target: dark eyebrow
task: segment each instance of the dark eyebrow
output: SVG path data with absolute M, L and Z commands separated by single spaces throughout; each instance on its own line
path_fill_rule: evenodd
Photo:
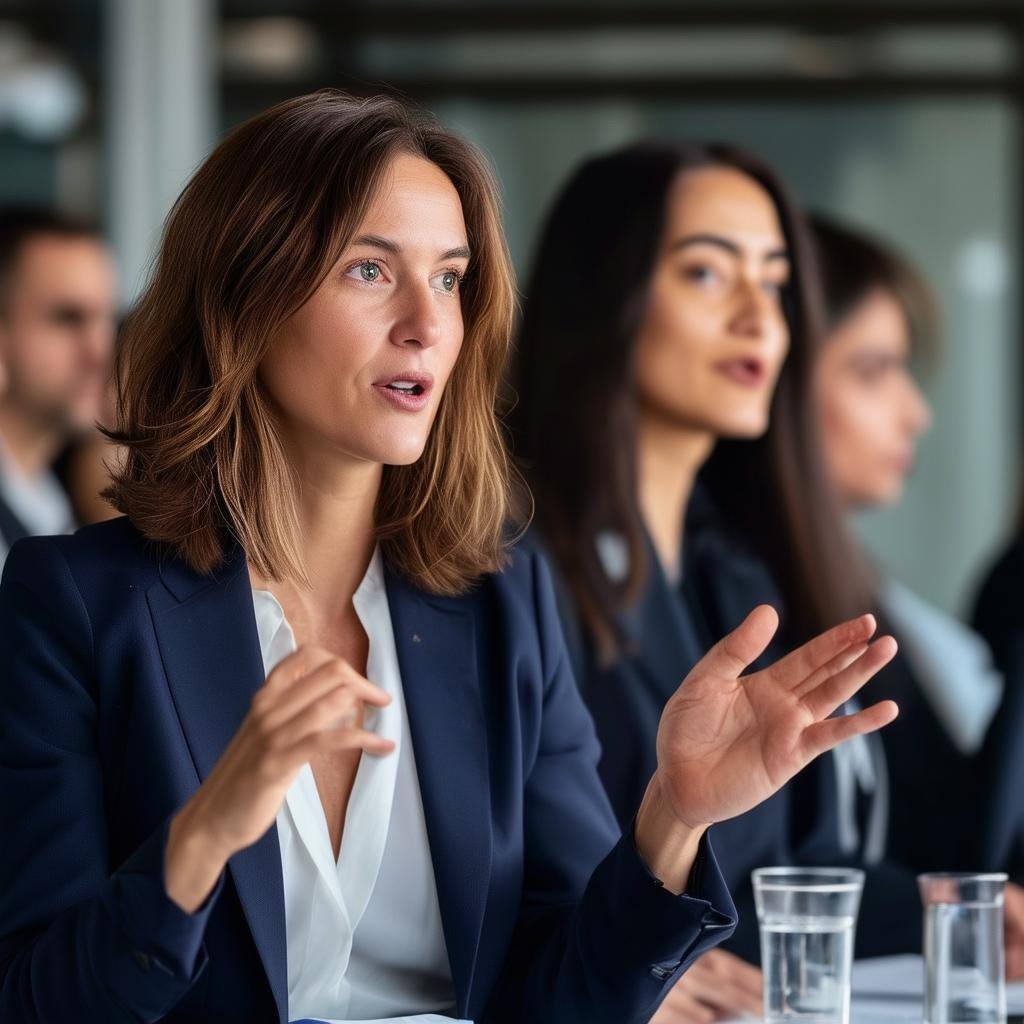
M 682 238 L 672 243 L 670 251 L 678 251 L 693 245 L 706 244 L 718 247 L 736 257 L 742 256 L 742 250 L 734 241 L 722 236 L 706 233 L 701 233 Z M 765 261 L 782 260 L 789 260 L 789 255 L 785 248 L 769 251 L 764 257 Z
M 392 240 L 377 235 L 364 235 L 355 239 L 351 244 L 356 245 L 365 245 L 379 248 L 390 253 L 397 255 L 401 252 L 401 247 Z M 444 260 L 462 258 L 469 259 L 471 254 L 468 246 L 460 246 L 441 253 L 439 259 Z

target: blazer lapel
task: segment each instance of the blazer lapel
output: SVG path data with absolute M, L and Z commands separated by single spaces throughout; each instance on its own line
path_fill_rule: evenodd
M 161 567 L 162 584 L 155 584 L 147 594 L 165 672 L 200 783 L 206 779 L 248 712 L 252 697 L 264 680 L 250 586 L 244 555 L 237 547 L 222 572 L 213 578 L 199 576 L 177 561 L 166 561 Z M 281 1021 L 287 1020 L 287 959 L 282 871 L 277 830 L 274 824 L 258 842 L 234 855 L 229 862 L 229 870 L 273 992 Z
M 491 868 L 491 815 L 486 730 L 476 657 L 473 611 L 461 600 L 427 596 L 388 572 L 387 590 L 444 931 L 460 1017 L 467 1017 Z
M 632 658 L 659 695 L 667 701 L 703 654 L 697 632 L 685 613 L 681 596 L 673 592 L 672 587 L 665 576 L 652 545 L 648 542 L 648 575 L 644 590 L 636 604 L 623 613 L 622 620 L 632 648 Z

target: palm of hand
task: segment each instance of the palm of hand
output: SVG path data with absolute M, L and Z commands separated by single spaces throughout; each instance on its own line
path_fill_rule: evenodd
M 733 679 L 707 674 L 689 676 L 664 709 L 658 736 L 659 768 L 676 811 L 685 806 L 686 823 L 694 825 L 730 818 L 745 812 L 768 797 L 804 766 L 800 754 L 802 732 L 815 721 L 808 708 L 785 687 L 771 676 L 771 669 L 750 676 Z
M 875 624 L 869 615 L 831 629 L 768 668 L 745 677 L 741 671 L 762 653 L 777 628 L 777 616 L 770 608 L 756 608 L 742 625 L 712 649 L 687 677 L 663 710 L 657 738 L 658 778 L 677 818 L 693 828 L 739 815 L 770 796 L 817 755 L 858 734 L 877 729 L 895 717 L 896 707 L 888 700 L 850 716 L 828 717 L 892 657 L 896 649 L 891 637 L 867 644 Z

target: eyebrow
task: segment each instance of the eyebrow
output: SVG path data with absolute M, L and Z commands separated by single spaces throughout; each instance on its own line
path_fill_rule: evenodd
M 678 251 L 694 245 L 706 244 L 718 247 L 737 257 L 741 257 L 743 253 L 741 248 L 737 243 L 726 237 L 709 233 L 699 233 L 679 239 L 671 244 L 670 251 Z M 764 261 L 789 260 L 789 255 L 785 248 L 770 251 L 765 254 Z
M 397 255 L 401 253 L 401 248 L 395 241 L 376 235 L 364 235 L 355 239 L 352 244 L 376 247 L 393 254 Z M 461 246 L 441 252 L 439 259 L 443 260 L 463 258 L 469 259 L 471 254 L 468 246 Z

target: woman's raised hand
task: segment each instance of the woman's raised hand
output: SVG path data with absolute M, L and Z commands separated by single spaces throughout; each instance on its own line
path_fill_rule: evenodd
M 303 764 L 320 752 L 360 749 L 377 755 L 389 753 L 395 744 L 362 727 L 364 705 L 384 707 L 392 698 L 341 659 L 316 645 L 304 645 L 280 662 L 254 696 L 250 710 L 206 780 L 172 821 L 167 844 L 165 882 L 169 896 L 189 913 L 202 903 L 230 855 L 256 842 L 273 823 L 288 791 Z
M 896 642 L 888 635 L 871 642 L 876 623 L 870 614 L 847 622 L 822 634 L 764 670 L 744 676 L 743 672 L 766 648 L 778 626 L 778 616 L 770 606 L 759 606 L 696 665 L 669 701 L 662 714 L 657 739 L 658 768 L 656 777 L 661 796 L 679 822 L 694 830 L 739 815 L 765 800 L 817 756 L 853 737 L 876 730 L 895 719 L 898 709 L 892 701 L 883 701 L 849 716 L 829 717 L 896 654 Z

